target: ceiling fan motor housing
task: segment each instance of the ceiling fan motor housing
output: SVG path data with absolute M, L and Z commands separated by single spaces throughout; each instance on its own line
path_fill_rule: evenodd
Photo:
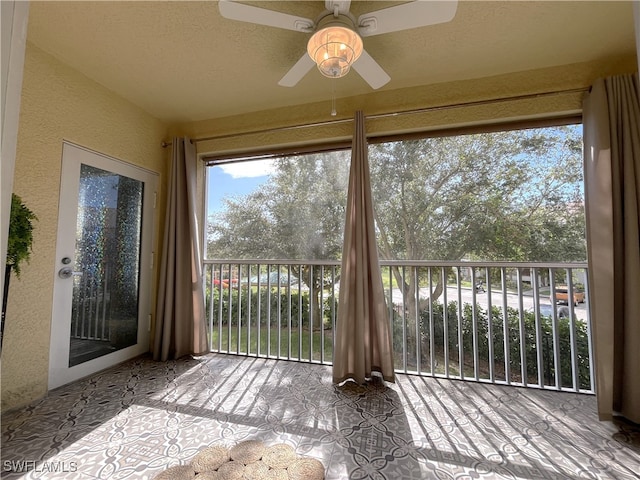
M 317 65 L 323 75 L 332 78 L 338 78 L 347 74 L 352 64 L 356 61 L 363 51 L 363 44 L 362 40 L 354 28 L 354 23 L 347 15 L 328 15 L 318 22 L 317 30 L 310 39 L 307 46 L 307 52 Z

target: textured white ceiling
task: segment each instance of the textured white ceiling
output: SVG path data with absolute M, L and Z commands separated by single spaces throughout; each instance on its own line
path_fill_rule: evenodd
M 38 47 L 142 108 L 157 118 L 170 122 L 196 121 L 330 99 L 333 81 L 339 98 L 372 92 L 371 87 L 353 71 L 339 81 L 326 79 L 314 69 L 294 88 L 281 87 L 276 84 L 305 51 L 308 34 L 239 22 L 221 18 L 216 1 L 198 2 L 193 1 L 65 2 L 30 2 L 29 40 Z M 453 22 L 365 38 L 365 48 L 392 78 L 384 90 L 483 77 L 635 54 L 635 44 L 632 2 L 582 2 L 461 1 Z M 315 19 L 324 8 L 322 1 L 247 2 L 261 7 Z M 382 8 L 396 2 L 352 1 L 351 12 L 355 15 Z

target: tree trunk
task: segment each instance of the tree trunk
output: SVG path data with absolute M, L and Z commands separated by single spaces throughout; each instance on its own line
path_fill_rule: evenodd
M 321 311 L 321 307 L 319 299 L 320 290 L 324 288 L 324 280 L 320 274 L 320 270 L 315 268 L 313 270 L 308 266 L 299 267 L 291 270 L 293 273 L 297 273 L 304 283 L 310 288 L 313 293 L 309 295 L 310 309 L 309 322 L 316 328 L 323 328 L 323 316 Z M 310 329 L 310 335 L 312 332 L 310 327 Z
M 404 271 L 404 278 L 398 266 L 391 266 L 396 283 L 399 287 L 403 298 L 403 302 L 399 311 L 403 335 L 406 340 L 406 352 L 411 356 L 411 352 L 415 352 L 416 340 L 416 316 L 419 307 L 415 289 L 416 288 L 414 276 L 414 267 L 407 267 Z
M 422 311 L 429 309 L 432 305 L 441 296 L 445 286 L 442 279 L 442 274 L 432 277 L 433 290 L 428 293 L 428 297 L 423 301 L 420 300 L 420 293 L 416 291 L 416 287 L 419 286 L 420 278 L 415 272 L 416 267 L 406 267 L 403 277 L 399 267 L 393 266 L 392 270 L 395 280 L 401 291 L 403 299 L 403 304 L 399 314 L 404 316 L 403 327 L 403 333 L 406 337 L 406 351 L 409 358 L 415 358 L 416 351 L 416 347 L 419 341 L 422 342 L 424 333 L 417 322 L 419 323 Z

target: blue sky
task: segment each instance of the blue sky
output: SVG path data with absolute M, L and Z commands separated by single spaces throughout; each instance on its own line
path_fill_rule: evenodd
M 247 194 L 254 190 L 260 185 L 268 181 L 272 168 L 273 162 L 269 160 L 260 160 L 256 161 L 248 161 L 232 163 L 225 165 L 212 167 L 208 168 L 207 175 L 208 188 L 207 205 L 207 216 L 222 209 L 223 203 L 223 199 L 233 196 L 242 196 Z

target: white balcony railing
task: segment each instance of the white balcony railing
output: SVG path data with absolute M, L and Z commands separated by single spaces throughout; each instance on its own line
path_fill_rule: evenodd
M 393 338 L 396 372 L 549 389 L 593 393 L 594 387 L 586 263 L 561 263 L 382 261 L 381 267 Z M 340 262 L 253 260 L 204 261 L 210 351 L 233 354 L 327 364 L 331 364 L 338 306 Z M 566 306 L 558 304 L 558 300 L 568 300 Z

